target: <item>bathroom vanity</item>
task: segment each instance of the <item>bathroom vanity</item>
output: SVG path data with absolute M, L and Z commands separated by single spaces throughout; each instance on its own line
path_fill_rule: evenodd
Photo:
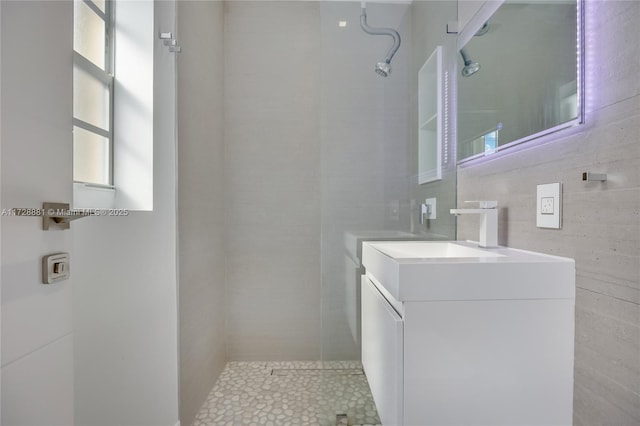
M 406 242 L 368 242 L 363 244 L 363 263 L 367 272 L 362 277 L 362 361 L 383 425 L 477 425 L 572 424 L 575 269 L 573 260 L 508 248 L 481 249 L 473 242 Z
M 417 234 L 402 231 L 386 230 L 360 230 L 345 232 L 344 237 L 345 254 L 344 259 L 344 268 L 345 276 L 344 281 L 345 313 L 350 330 L 355 343 L 359 346 L 361 339 L 361 281 L 360 277 L 365 273 L 365 269 L 362 263 L 362 244 L 367 241 L 410 241 L 433 240 L 447 240 L 446 236 L 433 233 Z
M 365 270 L 361 263 L 362 255 L 362 244 L 366 241 L 393 241 L 416 240 L 420 239 L 417 235 L 401 231 L 353 231 L 344 233 L 344 243 L 345 249 L 344 263 L 345 279 L 344 281 L 345 313 L 350 330 L 355 343 L 359 345 L 361 340 L 360 309 L 361 290 L 360 285 L 360 276 L 364 274 Z

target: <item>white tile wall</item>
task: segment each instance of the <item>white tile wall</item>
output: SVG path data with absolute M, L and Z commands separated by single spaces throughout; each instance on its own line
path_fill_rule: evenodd
M 180 379 L 180 409 L 181 425 L 191 425 L 197 412 L 226 363 L 225 309 L 226 303 L 224 240 L 225 224 L 224 206 L 223 85 L 223 46 L 224 12 L 222 2 L 178 1 L 178 27 L 177 38 L 183 49 L 178 61 L 178 142 L 179 265 Z
M 318 131 L 320 44 L 318 4 L 313 2 L 229 2 L 225 4 L 224 64 L 225 68 L 225 157 L 228 309 L 227 314 L 228 353 L 231 360 L 256 359 L 318 359 L 320 354 L 319 339 L 320 243 L 318 237 L 320 230 L 319 156 L 320 142 Z
M 635 28 L 640 19 L 640 3 L 631 1 L 586 1 L 586 94 L 587 110 L 586 123 L 566 137 L 550 137 L 545 145 L 505 155 L 492 161 L 458 168 L 458 202 L 467 199 L 496 198 L 501 208 L 501 244 L 575 258 L 577 275 L 574 419 L 575 425 L 634 425 L 640 422 L 640 272 L 638 265 L 640 254 L 640 105 L 640 82 L 634 72 L 640 52 Z M 560 231 L 535 228 L 535 204 L 536 184 L 563 181 L 563 227 Z M 477 223 L 461 217 L 458 222 L 459 239 L 471 239 L 477 236 Z M 605 184 L 581 182 L 582 171 L 604 172 L 610 177 Z

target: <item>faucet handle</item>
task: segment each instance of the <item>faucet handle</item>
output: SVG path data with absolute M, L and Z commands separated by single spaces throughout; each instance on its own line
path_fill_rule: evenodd
M 497 201 L 463 201 L 466 203 L 479 203 L 479 207 L 482 209 L 490 209 L 497 208 Z

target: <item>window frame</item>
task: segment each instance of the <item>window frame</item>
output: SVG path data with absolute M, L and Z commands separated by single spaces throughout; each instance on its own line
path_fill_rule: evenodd
M 115 0 L 104 0 L 105 8 L 104 12 L 91 0 L 74 0 L 74 2 L 82 2 L 105 22 L 105 66 L 104 70 L 75 50 L 75 44 L 73 50 L 73 66 L 82 70 L 97 80 L 106 85 L 108 92 L 109 105 L 108 116 L 108 129 L 104 129 L 73 116 L 72 125 L 105 138 L 108 140 L 108 184 L 76 180 L 74 175 L 72 182 L 90 186 L 102 188 L 115 189 L 114 184 L 114 94 L 115 79 L 114 72 L 115 67 L 114 18 Z M 76 17 L 74 12 L 74 28 Z M 73 158 L 74 165 L 77 159 Z M 77 90 L 74 85 L 73 91 Z

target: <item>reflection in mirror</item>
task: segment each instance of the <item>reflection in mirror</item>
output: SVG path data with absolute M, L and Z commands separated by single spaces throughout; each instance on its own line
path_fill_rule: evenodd
M 577 1 L 563 0 L 548 1 L 532 0 L 507 0 L 475 33 L 468 43 L 461 49 L 458 58 L 458 160 L 465 160 L 489 154 L 524 141 L 576 124 L 581 122 L 579 54 L 579 14 Z

